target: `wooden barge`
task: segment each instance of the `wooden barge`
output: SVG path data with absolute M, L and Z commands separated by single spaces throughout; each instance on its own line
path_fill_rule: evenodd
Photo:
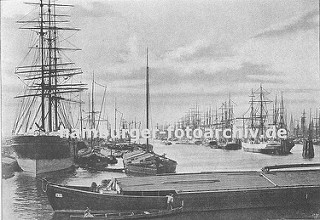
M 53 209 L 58 212 L 82 212 L 88 208 L 93 211 L 98 212 L 119 212 L 133 210 L 148 210 L 155 209 L 162 210 L 167 208 L 167 195 L 172 193 L 174 198 L 173 207 L 179 207 L 183 203 L 183 212 L 218 210 L 225 210 L 259 208 L 286 207 L 314 207 L 320 210 L 320 170 L 308 168 L 310 170 L 277 170 L 273 171 L 265 168 L 262 172 L 251 171 L 241 172 L 221 172 L 186 174 L 177 174 L 156 176 L 136 177 L 126 177 L 113 180 L 113 190 L 102 194 L 95 192 L 91 192 L 89 187 L 75 186 L 65 186 L 54 184 L 49 182 L 45 182 L 45 187 L 49 201 Z
M 123 159 L 124 166 L 127 174 L 134 175 L 153 175 L 169 173 L 175 173 L 177 164 L 177 162 L 169 158 L 168 158 L 164 155 L 159 155 L 153 152 L 149 152 L 140 150 L 137 150 L 126 154 L 124 154 Z

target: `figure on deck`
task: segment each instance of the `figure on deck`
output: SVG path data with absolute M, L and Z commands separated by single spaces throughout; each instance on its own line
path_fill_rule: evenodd
M 167 209 L 170 210 L 171 209 L 172 211 L 173 207 L 173 202 L 174 200 L 172 192 L 171 194 L 170 194 L 166 196 L 167 198 Z

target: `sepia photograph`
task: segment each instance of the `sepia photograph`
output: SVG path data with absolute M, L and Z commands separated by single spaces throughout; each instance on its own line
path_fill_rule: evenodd
M 184 220 L 219 220 L 320 219 L 320 103 L 319 0 L 13 0 L 0 0 L 1 16 L 1 220 L 155 219 Z

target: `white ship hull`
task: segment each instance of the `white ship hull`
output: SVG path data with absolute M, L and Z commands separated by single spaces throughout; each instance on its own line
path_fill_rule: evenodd
M 17 159 L 19 165 L 24 172 L 27 172 L 32 175 L 36 176 L 40 174 L 71 168 L 74 164 L 74 161 L 72 157 L 68 158 L 54 159 Z

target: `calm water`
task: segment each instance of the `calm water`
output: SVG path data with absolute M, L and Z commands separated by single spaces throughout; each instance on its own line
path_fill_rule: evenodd
M 315 145 L 315 158 L 308 160 L 302 158 L 302 145 L 297 145 L 291 150 L 292 154 L 285 156 L 274 156 L 244 152 L 243 150 L 233 151 L 229 151 L 218 149 L 213 149 L 204 146 L 182 145 L 170 145 L 168 146 L 155 142 L 154 147 L 155 152 L 161 154 L 165 153 L 168 157 L 178 161 L 177 172 L 180 173 L 210 171 L 250 170 L 260 170 L 263 166 L 279 164 L 302 163 L 311 163 L 320 162 L 320 147 Z M 10 179 L 2 180 L 2 211 L 3 219 L 40 219 L 68 219 L 68 216 L 54 214 L 51 207 L 48 202 L 45 194 L 42 190 L 41 182 L 23 172 L 20 172 Z M 300 210 L 294 209 L 282 210 L 271 210 L 262 209 L 258 210 L 250 210 L 215 212 L 209 212 L 186 214 L 172 217 L 166 219 L 266 219 L 289 218 L 320 218 L 319 214 L 319 210 Z M 95 172 L 90 172 L 79 168 L 72 172 L 61 173 L 61 172 L 53 174 L 47 177 L 51 181 L 63 184 L 89 186 L 94 181 L 100 184 L 101 180 L 113 177 L 121 177 L 126 175 L 121 173 Z

